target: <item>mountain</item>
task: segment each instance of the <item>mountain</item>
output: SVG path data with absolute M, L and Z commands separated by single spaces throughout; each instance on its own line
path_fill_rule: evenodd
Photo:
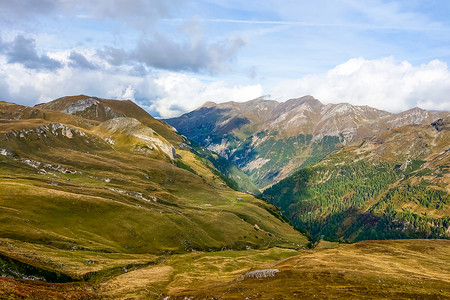
M 131 116 L 146 126 L 152 128 L 157 132 L 162 135 L 171 143 L 176 146 L 179 146 L 183 141 L 182 137 L 174 131 L 172 127 L 154 118 L 143 109 L 130 100 L 121 101 L 104 99 L 82 95 L 64 97 L 42 104 L 38 104 L 35 108 L 39 108 L 61 112 L 65 114 L 70 114 L 82 117 L 83 119 L 92 120 L 103 122 L 107 120 L 119 117 L 129 117 Z
M 416 238 L 450 238 L 450 116 L 427 125 L 408 125 L 386 131 L 343 148 L 319 162 L 306 167 L 264 191 L 264 197 L 280 208 L 284 215 L 298 228 L 309 232 L 314 240 L 322 238 L 333 240 L 357 241 L 371 239 Z
M 410 124 L 428 124 L 446 115 L 440 112 L 430 112 L 417 108 L 396 114 L 391 113 L 366 106 L 355 106 L 345 103 L 325 105 L 310 95 L 280 103 L 263 97 L 243 103 L 231 102 L 216 104 L 210 101 L 198 109 L 179 117 L 164 120 L 190 139 L 232 161 L 246 173 L 258 187 L 264 189 L 293 173 L 297 169 L 319 161 L 327 155 L 342 146 L 369 136 L 373 136 L 386 130 Z
M 226 185 L 227 178 L 216 169 L 211 162 L 190 151 L 189 141 L 178 134 L 168 125 L 148 115 L 130 101 L 106 100 L 81 96 L 64 98 L 36 107 L 28 107 L 0 101 L 0 271 L 3 276 L 40 279 L 52 282 L 79 281 L 97 282 L 133 269 L 159 262 L 169 255 L 200 251 L 265 249 L 276 246 L 293 249 L 305 246 L 308 240 L 283 220 L 275 207 L 248 194 L 233 190 Z
M 156 119 L 151 116 L 147 112 L 130 100 L 122 101 L 104 99 L 82 95 L 64 97 L 42 104 L 36 105 L 39 108 L 56 111 L 66 114 L 76 115 L 88 120 L 92 120 L 93 125 L 112 119 L 129 117 L 131 116 L 143 125 L 150 128 L 161 135 L 176 148 L 185 149 L 211 162 L 220 172 L 219 176 L 230 186 L 234 189 L 253 194 L 259 194 L 258 190 L 245 173 L 244 173 L 231 162 L 218 156 L 213 152 L 198 145 L 192 142 L 178 133 L 176 129 L 166 123 Z

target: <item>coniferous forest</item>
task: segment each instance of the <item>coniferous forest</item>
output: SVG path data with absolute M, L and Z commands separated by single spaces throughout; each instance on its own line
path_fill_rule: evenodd
M 335 165 L 331 168 L 322 163 L 307 167 L 298 171 L 292 176 L 266 190 L 262 196 L 279 208 L 287 219 L 298 229 L 309 232 L 312 240 L 325 239 L 335 241 L 345 241 L 352 242 L 371 239 L 418 238 L 449 238 L 446 230 L 450 225 L 450 218 L 444 214 L 443 209 L 450 199 L 449 194 L 426 180 L 421 179 L 419 184 L 409 184 L 420 173 L 410 168 L 402 171 L 397 164 L 389 163 L 373 163 L 362 160 L 351 163 L 336 165 L 336 155 L 330 159 Z

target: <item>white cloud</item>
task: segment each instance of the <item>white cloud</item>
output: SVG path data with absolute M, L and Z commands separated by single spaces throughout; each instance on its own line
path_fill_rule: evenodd
M 5 58 L 0 56 L 0 86 L 5 90 L 0 93 L 4 98 L 0 100 L 8 101 L 31 106 L 40 102 L 44 102 L 64 96 L 68 95 L 85 94 L 108 98 L 116 98 L 120 99 L 124 96 L 133 96 L 133 92 L 132 87 L 140 83 L 144 79 L 128 75 L 124 72 L 106 72 L 103 70 L 93 70 L 74 68 L 65 65 L 64 67 L 52 72 L 29 69 L 20 64 L 8 64 Z
M 436 60 L 418 66 L 414 66 L 405 61 L 398 63 L 391 57 L 372 60 L 357 58 L 351 59 L 325 73 L 317 75 L 309 75 L 296 80 L 283 80 L 270 92 L 276 99 L 284 100 L 309 94 L 326 103 L 348 102 L 357 105 L 366 105 L 394 112 L 402 111 L 416 106 L 430 110 L 443 110 L 450 111 L 450 72 L 446 63 Z
M 127 99 L 135 100 L 135 94 L 136 92 L 133 86 L 131 85 L 129 85 L 123 92 L 120 97 L 120 98 L 129 100 Z
M 246 45 L 246 41 L 239 37 L 223 39 L 214 43 L 207 43 L 206 41 L 195 36 L 188 38 L 192 39 L 187 43 L 180 42 L 179 38 L 172 40 L 163 35 L 156 34 L 152 39 L 144 39 L 139 41 L 136 49 L 129 51 L 120 48 L 108 47 L 98 51 L 98 55 L 106 60 L 110 63 L 118 66 L 135 62 L 139 63 L 143 63 L 150 67 L 166 70 L 179 71 L 183 70 L 199 72 L 202 71 L 208 71 L 212 73 L 222 72 L 227 70 L 228 64 L 232 62 L 237 52 Z
M 244 101 L 256 98 L 268 92 L 261 84 L 245 85 L 232 85 L 223 80 L 208 80 L 190 74 L 164 71 L 147 70 L 138 74 L 134 70 L 136 66 L 122 66 L 116 67 L 96 59 L 88 52 L 84 52 L 85 56 L 102 68 L 95 69 L 72 67 L 67 63 L 71 50 L 53 53 L 50 57 L 64 63 L 62 68 L 52 72 L 47 70 L 29 69 L 20 64 L 9 64 L 6 56 L 0 56 L 0 99 L 30 106 L 68 95 L 84 94 L 106 98 L 119 99 L 131 99 L 148 110 L 151 114 L 165 118 L 174 117 L 197 108 L 207 101 L 221 102 L 230 101 Z M 280 80 L 270 92 L 275 99 L 282 101 L 310 94 L 325 103 L 348 102 L 357 105 L 366 105 L 394 112 L 402 111 L 417 106 L 430 110 L 443 110 L 450 111 L 450 72 L 446 64 L 437 60 L 418 66 L 414 66 L 407 62 L 396 62 L 392 57 L 375 60 L 368 60 L 361 58 L 352 59 L 322 74 L 305 76 L 297 80 Z
M 233 100 L 238 101 L 256 98 L 264 93 L 261 85 L 239 86 L 230 86 L 222 81 L 214 81 L 206 83 L 192 75 L 163 71 L 151 73 L 144 76 L 130 75 L 133 67 L 129 66 L 114 67 L 108 66 L 106 71 L 102 69 L 83 69 L 71 67 L 67 65 L 53 72 L 29 69 L 20 64 L 9 64 L 5 57 L 0 56 L 0 100 L 31 106 L 41 102 L 46 102 L 64 96 L 70 95 L 85 94 L 104 98 L 121 99 L 131 99 L 151 112 L 164 118 L 173 117 L 194 109 L 208 101 L 220 102 Z M 63 62 L 70 54 L 70 50 L 53 55 Z
M 166 117 L 174 117 L 197 108 L 208 101 L 220 102 L 231 101 L 243 101 L 256 98 L 263 94 L 263 89 L 261 85 L 234 86 L 230 86 L 223 81 L 217 81 L 205 83 L 195 77 L 184 74 L 176 73 L 167 73 L 155 80 L 156 88 L 158 95 L 150 107 L 151 110 L 158 111 L 161 116 Z

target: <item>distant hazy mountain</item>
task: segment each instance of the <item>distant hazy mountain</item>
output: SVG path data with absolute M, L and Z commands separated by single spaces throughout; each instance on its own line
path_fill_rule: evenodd
M 179 117 L 165 120 L 187 137 L 231 160 L 247 174 L 259 188 L 265 188 L 286 177 L 301 167 L 317 162 L 339 147 L 360 139 L 378 134 L 382 131 L 410 124 L 428 124 L 439 118 L 446 116 L 449 113 L 431 112 L 416 108 L 397 114 L 390 113 L 367 106 L 354 106 L 346 103 L 325 105 L 310 95 L 301 98 L 280 102 L 260 98 L 243 103 L 229 102 L 219 104 L 208 102 L 198 109 Z

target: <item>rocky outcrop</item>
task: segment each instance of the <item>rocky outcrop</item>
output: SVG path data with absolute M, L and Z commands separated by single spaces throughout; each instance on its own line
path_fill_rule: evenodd
M 176 153 L 174 147 L 151 128 L 144 125 L 136 119 L 125 117 L 118 117 L 104 122 L 98 126 L 97 132 L 105 137 L 106 141 L 114 145 L 114 139 L 117 139 L 117 134 L 121 134 L 133 137 L 140 141 L 140 146 L 135 149 L 139 151 L 152 150 L 156 151 L 160 150 L 172 159 L 175 159 Z
M 273 277 L 278 273 L 281 271 L 278 269 L 263 269 L 261 270 L 256 270 L 248 272 L 241 276 L 236 279 L 237 281 L 243 280 L 247 278 L 257 278 L 259 279 L 264 278 Z
M 123 115 L 118 114 L 112 110 L 109 106 L 100 105 L 98 100 L 91 98 L 87 98 L 85 99 L 81 99 L 73 103 L 68 107 L 61 112 L 71 114 L 76 114 L 91 111 L 92 114 L 95 115 L 95 118 L 99 118 L 100 115 L 104 115 L 104 117 L 108 119 L 115 118 L 123 116 Z
M 74 134 L 81 136 L 86 136 L 86 133 L 80 130 L 61 123 L 50 123 L 43 125 L 37 127 L 37 128 L 17 130 L 13 130 L 4 134 L 6 139 L 13 137 L 17 137 L 26 139 L 29 135 L 35 135 L 39 137 L 60 136 L 70 139 L 74 138 Z
M 79 100 L 72 104 L 61 112 L 69 114 L 74 114 L 81 111 L 84 111 L 90 107 L 98 105 L 99 102 L 96 100 L 92 98 L 89 98 L 85 99 Z
M 7 149 L 1 148 L 0 149 L 0 155 L 11 157 L 15 156 L 13 155 L 15 154 L 11 151 Z

